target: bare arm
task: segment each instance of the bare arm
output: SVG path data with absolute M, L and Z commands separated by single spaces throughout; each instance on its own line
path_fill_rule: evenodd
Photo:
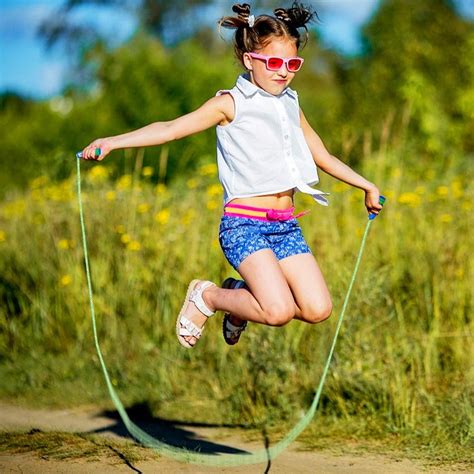
M 358 188 L 364 190 L 366 194 L 365 204 L 369 212 L 377 213 L 382 207 L 379 203 L 379 191 L 375 184 L 371 183 L 337 158 L 329 153 L 321 139 L 309 124 L 300 108 L 301 127 L 303 131 L 305 139 L 311 152 L 312 156 L 318 167 L 328 174 L 348 184 Z
M 227 93 L 210 99 L 200 107 L 194 111 L 170 121 L 162 122 L 155 122 L 136 130 L 126 133 L 110 137 L 95 140 L 83 150 L 83 157 L 86 159 L 95 159 L 102 160 L 111 151 L 116 149 L 159 145 L 191 135 L 207 129 L 220 123 L 226 120 L 232 120 L 233 116 L 233 100 Z M 96 148 L 101 148 L 101 154 L 98 158 L 93 155 Z

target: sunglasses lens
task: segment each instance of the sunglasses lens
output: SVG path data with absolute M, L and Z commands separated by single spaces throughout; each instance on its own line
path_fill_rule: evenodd
M 302 60 L 299 58 L 295 58 L 288 61 L 288 69 L 290 72 L 294 72 L 298 71 L 301 67 L 302 63 Z
M 267 66 L 269 70 L 279 70 L 282 66 L 284 62 L 283 59 L 276 57 L 269 57 L 267 61 Z

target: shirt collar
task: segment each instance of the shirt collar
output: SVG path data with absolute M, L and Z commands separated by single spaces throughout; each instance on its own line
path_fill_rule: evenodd
M 239 76 L 237 80 L 236 86 L 246 97 L 251 97 L 257 93 L 257 92 L 265 96 L 277 97 L 278 98 L 283 96 L 286 94 L 295 99 L 297 98 L 297 92 L 287 87 L 279 96 L 275 96 L 265 91 L 261 88 L 257 86 L 250 81 L 250 77 L 248 73 L 244 73 Z

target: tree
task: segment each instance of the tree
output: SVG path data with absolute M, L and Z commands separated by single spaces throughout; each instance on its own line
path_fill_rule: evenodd
M 472 23 L 458 16 L 451 0 L 385 0 L 363 31 L 365 48 L 362 56 L 347 67 L 340 70 L 340 79 L 347 98 L 345 115 L 361 127 L 377 127 L 389 111 L 399 120 L 409 112 L 411 127 L 423 140 L 423 146 L 426 151 L 434 153 L 452 152 L 452 147 L 465 147 L 463 127 L 458 125 L 466 119 L 465 112 L 459 105 L 459 93 L 470 86 L 472 79 L 468 66 L 473 60 L 472 48 L 468 40 L 472 30 Z

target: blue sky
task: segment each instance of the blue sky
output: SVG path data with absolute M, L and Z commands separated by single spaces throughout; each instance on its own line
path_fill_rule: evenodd
M 65 0 L 0 0 L 0 92 L 8 89 L 37 98 L 46 98 L 59 94 L 68 71 L 67 53 L 59 47 L 52 51 L 47 51 L 43 42 L 37 35 L 37 28 L 42 21 L 53 13 L 63 4 Z M 358 33 L 360 26 L 366 22 L 377 6 L 379 0 L 322 0 L 314 2 L 319 11 L 322 22 L 317 27 L 325 44 L 342 52 L 350 54 L 357 52 L 359 41 Z M 130 15 L 117 9 L 106 9 L 98 7 L 86 7 L 76 14 L 77 21 L 86 22 L 93 28 L 98 28 L 112 35 L 119 41 L 124 40 L 132 34 L 136 25 Z M 474 18 L 474 0 L 456 0 L 459 10 L 468 17 Z M 217 14 L 210 23 L 215 22 L 220 15 L 230 13 L 225 9 L 234 2 L 221 2 Z

